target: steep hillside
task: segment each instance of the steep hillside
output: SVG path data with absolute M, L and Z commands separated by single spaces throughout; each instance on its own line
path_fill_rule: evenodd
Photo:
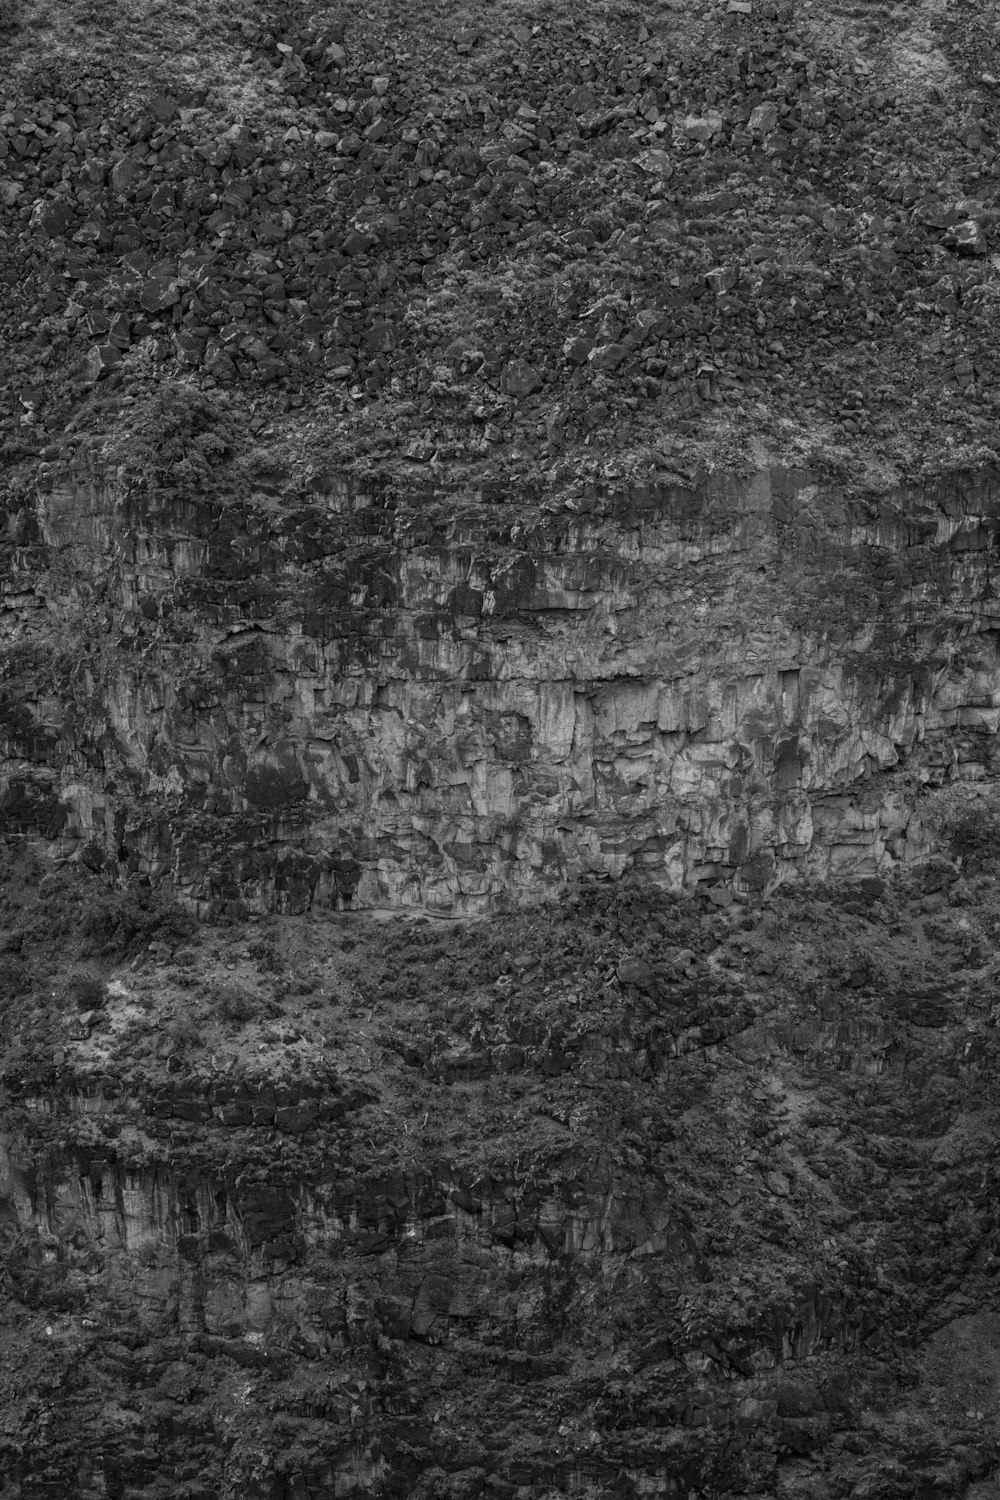
M 0 0 L 0 967 L 0 1500 L 729 1500 L 997 1500 L 1000 1471 L 997 1126 L 1000 904 L 997 293 L 1000 286 L 1000 18 L 984 0 L 907 3 L 396 4 L 250 7 L 235 0 Z
M 283 6 L 263 13 L 234 3 L 109 5 L 6 0 L 9 103 L 0 120 L 8 455 L 100 445 L 142 477 L 196 477 L 227 461 L 236 472 L 268 460 L 500 476 L 644 478 L 697 462 L 756 469 L 762 460 L 849 463 L 852 474 L 901 477 L 977 462 L 995 445 L 997 142 L 997 12 L 986 4 L 686 4 Z M 178 471 L 185 435 L 195 451 Z
M 348 914 L 194 930 L 166 906 L 113 894 L 99 876 L 9 862 L 6 874 L 0 1201 L 5 1206 L 0 1451 L 6 1496 L 259 1498 L 754 1495 L 800 1500 L 993 1495 L 997 1459 L 997 935 L 1000 929 L 995 860 L 978 865 L 966 842 L 966 876 L 940 858 L 894 884 L 788 889 L 755 906 L 656 895 L 634 882 L 582 890 L 556 906 L 483 924 L 379 924 Z

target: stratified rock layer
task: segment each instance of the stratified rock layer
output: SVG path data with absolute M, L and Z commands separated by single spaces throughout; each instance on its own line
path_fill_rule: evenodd
M 298 490 L 227 500 L 119 488 L 114 472 L 51 472 L 8 512 L 3 626 L 10 641 L 2 706 L 4 826 L 87 860 L 169 877 L 202 914 L 250 907 L 301 910 L 314 902 L 469 913 L 552 894 L 577 875 L 618 876 L 630 868 L 669 888 L 708 880 L 760 891 L 787 874 L 846 875 L 882 870 L 927 851 L 917 795 L 924 784 L 992 777 L 1000 699 L 992 561 L 1000 504 L 993 475 L 856 498 L 803 472 L 706 479 L 692 487 L 575 496 L 363 491 L 318 476 Z

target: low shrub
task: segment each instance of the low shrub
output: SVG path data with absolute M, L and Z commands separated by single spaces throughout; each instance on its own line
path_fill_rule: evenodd
M 67 986 L 67 997 L 82 1011 L 99 1009 L 105 1004 L 107 996 L 105 983 L 91 974 L 79 974 L 71 977 Z
M 31 990 L 31 972 L 20 957 L 12 954 L 2 954 L 0 958 L 0 1008 L 7 1001 L 14 1000 Z
M 240 450 L 239 424 L 225 398 L 212 395 L 182 381 L 166 377 L 161 379 L 154 390 L 125 411 L 116 410 L 113 397 L 103 398 L 114 421 L 102 450 L 103 460 L 120 465 L 132 480 L 150 489 L 182 485 L 204 489 L 210 482 L 214 471 Z
M 981 864 L 1000 857 L 1000 794 L 992 787 L 981 787 L 975 784 L 953 783 L 928 796 L 922 814 L 924 823 L 950 851 L 953 856 Z
M 149 946 L 153 941 L 165 943 L 171 949 L 190 941 L 197 929 L 196 919 L 175 901 L 148 887 L 136 887 L 125 892 L 98 896 L 90 906 L 83 920 L 82 929 L 87 951 L 105 956 L 122 958 Z
M 214 997 L 214 1007 L 224 1021 L 240 1026 L 260 1017 L 262 1011 L 260 1000 L 256 995 L 234 984 L 228 984 L 217 990 Z
M 168 1033 L 178 1049 L 182 1051 L 190 1047 L 194 1048 L 199 1044 L 202 1038 L 202 1028 L 197 1018 L 189 1012 L 175 1018 L 168 1027 Z

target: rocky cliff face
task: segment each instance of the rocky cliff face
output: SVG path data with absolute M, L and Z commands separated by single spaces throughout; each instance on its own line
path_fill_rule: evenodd
M 1000 143 L 994 114 L 998 8 L 749 0 L 464 5 L 217 0 L 0 0 L 0 348 L 0 1500 L 947 1500 L 998 1500 L 997 1161 L 1000 672 L 996 596 Z
M 675 898 L 629 882 L 486 924 L 380 926 L 347 912 L 317 921 L 288 917 L 165 939 L 126 963 L 93 955 L 110 929 L 101 877 L 20 861 L 7 868 L 5 986 L 21 998 L 5 1011 L 0 1173 L 3 1344 L 0 1435 L 5 1497 L 251 1497 L 256 1500 L 589 1496 L 973 1497 L 988 1500 L 1000 1446 L 996 1417 L 996 939 L 1000 917 L 994 874 L 962 879 L 942 860 L 903 880 L 811 892 L 789 885 L 757 905 L 718 909 L 706 896 Z
M 996 946 L 1000 926 L 989 796 L 945 858 L 927 858 L 936 804 L 992 782 L 999 706 L 991 560 L 999 513 L 992 475 L 872 497 L 788 471 L 658 490 L 559 496 L 364 489 L 319 478 L 238 498 L 141 491 L 108 472 L 52 470 L 8 506 L 4 598 L 10 639 L 3 696 L 5 837 L 0 1174 L 7 1362 L 4 1500 L 247 1496 L 268 1500 L 759 1494 L 789 1500 L 990 1494 L 1000 1435 L 994 1422 Z
M 463 915 L 552 894 L 579 876 L 617 877 L 629 869 L 670 890 L 702 882 L 759 891 L 790 875 L 836 876 L 888 870 L 928 851 L 918 809 L 922 787 L 992 778 L 1000 699 L 993 564 L 1000 500 L 992 474 L 865 498 L 800 471 L 565 498 L 361 489 L 318 477 L 298 492 L 220 500 L 122 489 L 113 473 L 53 471 L 8 512 L 4 603 L 9 639 L 2 717 L 4 826 L 46 841 L 53 851 L 170 879 L 199 912 L 405 907 Z

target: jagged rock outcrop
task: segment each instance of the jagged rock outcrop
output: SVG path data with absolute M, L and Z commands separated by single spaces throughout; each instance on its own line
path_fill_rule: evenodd
M 875 873 L 928 852 L 918 806 L 922 786 L 993 777 L 1000 696 L 992 558 L 1000 504 L 990 473 L 877 496 L 854 496 L 803 471 L 702 479 L 696 486 L 555 498 L 358 488 L 318 477 L 297 493 L 220 499 L 120 488 L 113 472 L 54 472 L 42 477 L 35 495 L 8 511 L 3 600 L 9 640 L 2 713 L 4 827 L 46 841 L 53 851 L 170 878 L 201 913 L 332 904 L 470 913 L 551 894 L 579 875 L 618 876 L 630 868 L 671 889 L 706 880 L 760 891 L 784 876 Z

